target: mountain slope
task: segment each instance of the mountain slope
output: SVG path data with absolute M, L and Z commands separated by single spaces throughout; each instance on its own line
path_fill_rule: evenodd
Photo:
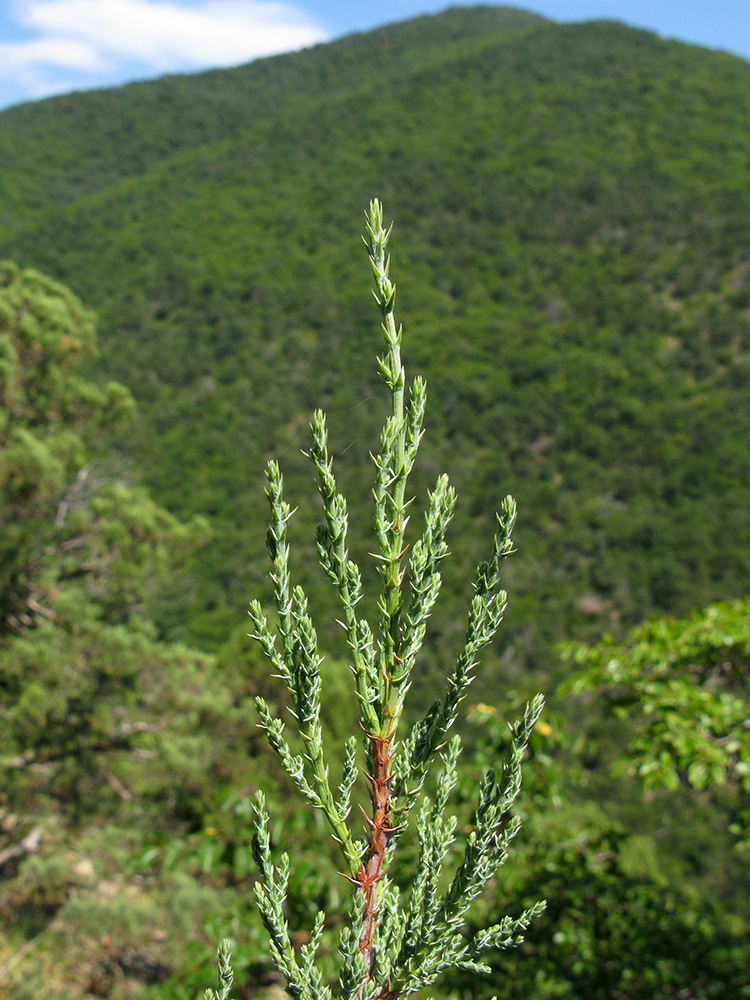
M 316 510 L 309 466 L 299 453 L 312 407 L 328 408 L 341 483 L 350 496 L 358 557 L 368 563 L 370 451 L 384 412 L 373 356 L 380 346 L 363 253 L 357 250 L 362 208 L 376 194 L 395 219 L 394 266 L 405 329 L 407 373 L 425 372 L 431 396 L 419 486 L 426 488 L 442 468 L 450 471 L 460 498 L 441 613 L 433 623 L 432 655 L 444 660 L 455 646 L 472 564 L 482 555 L 495 505 L 508 490 L 520 501 L 519 553 L 508 569 L 509 631 L 515 642 L 503 665 L 543 665 L 550 640 L 621 628 L 655 609 L 675 612 L 745 591 L 750 567 L 749 467 L 745 445 L 750 436 L 750 67 L 742 61 L 604 22 L 561 26 L 502 8 L 460 9 L 242 68 L 44 102 L 0 114 L 0 148 L 24 150 L 16 165 L 0 167 L 0 252 L 61 278 L 100 313 L 101 372 L 127 381 L 142 406 L 137 436 L 122 443 L 162 502 L 180 512 L 213 515 L 217 538 L 195 566 L 202 598 L 186 609 L 173 596 L 164 626 L 195 641 L 216 642 L 240 619 L 246 599 L 264 589 L 262 468 L 265 457 L 279 454 L 297 516 L 298 571 L 319 610 L 333 616 L 332 594 L 320 586 L 310 543 Z M 325 641 L 337 651 L 340 639 L 332 628 Z
M 8 161 L 0 190 L 7 209 L 11 198 L 30 196 L 24 207 L 50 207 L 95 191 L 118 179 L 143 175 L 149 168 L 183 150 L 204 146 L 262 122 L 274 122 L 279 115 L 304 109 L 334 91 L 350 93 L 367 88 L 374 74 L 402 75 L 451 58 L 476 46 L 514 37 L 545 23 L 544 18 L 518 10 L 485 7 L 450 9 L 440 19 L 424 17 L 293 54 L 258 60 L 237 69 L 211 71 L 189 76 L 172 76 L 113 89 L 79 93 L 14 107 L 0 114 L 0 159 Z M 364 88 L 362 78 L 363 59 L 368 70 Z M 12 210 L 3 219 L 11 225 Z

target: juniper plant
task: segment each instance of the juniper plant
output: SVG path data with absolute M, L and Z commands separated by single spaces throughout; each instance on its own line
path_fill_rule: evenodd
M 366 214 L 366 236 L 386 347 L 378 366 L 392 398 L 374 464 L 375 554 L 381 579 L 377 628 L 373 628 L 358 609 L 362 595 L 361 571 L 347 552 L 347 500 L 337 491 L 323 412 L 314 412 L 310 453 L 325 514 L 316 539 L 320 564 L 339 594 L 362 735 L 347 740 L 341 781 L 334 789 L 324 750 L 321 722 L 321 657 L 303 589 L 290 583 L 286 527 L 293 512 L 284 498 L 282 473 L 274 460 L 266 468 L 271 517 L 267 538 L 278 625 L 273 632 L 257 600 L 249 605 L 253 631 L 275 673 L 287 684 L 304 752 L 295 755 L 284 737 L 284 726 L 262 698 L 255 699 L 262 726 L 280 761 L 309 805 L 322 811 L 343 857 L 343 873 L 352 885 L 351 910 L 340 937 L 339 997 L 343 1000 L 392 1000 L 430 986 L 446 968 L 489 971 L 481 956 L 519 943 L 529 922 L 545 907 L 543 902 L 470 936 L 463 925 L 471 904 L 503 863 L 521 822 L 508 814 L 519 791 L 523 753 L 544 701 L 539 695 L 527 705 L 523 718 L 511 726 L 512 751 L 499 772 L 490 767 L 481 779 L 473 824 L 451 880 L 442 871 L 454 839 L 456 816 L 446 817 L 446 805 L 456 781 L 460 740 L 447 738 L 483 650 L 493 639 L 506 607 L 506 594 L 499 586 L 502 563 L 513 550 L 511 535 L 516 515 L 515 501 L 507 496 L 501 504 L 491 554 L 477 569 L 464 643 L 443 694 L 400 741 L 396 740 L 411 676 L 441 584 L 440 563 L 447 554 L 446 533 L 457 499 L 446 475 L 440 476 L 429 498 L 423 531 L 410 547 L 405 540 L 410 506 L 406 485 L 422 438 L 426 383 L 418 376 L 407 390 L 400 352 L 402 333 L 394 314 L 396 290 L 390 277 L 389 236 L 379 201 L 372 201 Z M 270 952 L 295 1000 L 328 1000 L 333 995 L 315 963 L 326 916 L 319 912 L 308 943 L 298 951 L 293 947 L 284 910 L 289 873 L 288 855 L 272 860 L 266 803 L 259 792 L 255 802 L 256 833 L 252 850 L 261 876 L 255 888 L 258 908 L 270 938 Z M 396 847 L 418 803 L 431 766 L 441 768 L 433 796 L 423 795 L 415 816 L 419 850 L 416 874 L 406 898 L 389 876 Z M 349 819 L 354 786 L 360 773 L 358 744 L 362 743 L 370 805 L 364 842 L 356 839 Z M 219 991 L 207 990 L 206 1000 L 226 1000 L 232 984 L 227 942 L 219 954 Z

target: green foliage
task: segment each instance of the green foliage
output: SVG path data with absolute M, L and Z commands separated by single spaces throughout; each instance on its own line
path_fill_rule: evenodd
M 563 651 L 565 658 L 584 668 L 565 682 L 561 693 L 579 695 L 590 690 L 602 690 L 611 712 L 637 721 L 626 755 L 615 763 L 615 771 L 641 776 L 647 787 L 662 785 L 675 790 L 681 781 L 698 790 L 709 789 L 733 814 L 731 828 L 741 844 L 750 845 L 750 701 L 748 697 L 748 670 L 750 663 L 750 599 L 713 605 L 682 620 L 656 618 L 633 630 L 621 644 L 609 636 L 595 646 L 569 645 Z
M 233 974 L 230 963 L 230 958 L 229 941 L 224 941 L 220 947 L 218 956 L 219 960 L 219 986 L 218 990 L 207 990 L 205 994 L 205 1000 L 227 1000 L 233 981 Z
M 314 538 L 320 507 L 300 446 L 313 405 L 325 406 L 337 482 L 354 523 L 370 518 L 370 443 L 378 434 L 377 371 L 368 363 L 366 289 L 352 251 L 355 215 L 371 190 L 381 190 L 402 222 L 401 273 L 410 290 L 411 354 L 439 403 L 430 409 L 431 454 L 412 470 L 413 492 L 425 498 L 447 466 L 457 489 L 448 560 L 418 565 L 417 542 L 408 553 L 422 603 L 442 576 L 439 612 L 431 615 L 403 724 L 419 719 L 462 637 L 458 624 L 500 484 L 520 500 L 522 557 L 503 569 L 513 594 L 502 658 L 486 648 L 476 696 L 505 705 L 508 684 L 534 691 L 528 671 L 560 671 L 548 650 L 561 639 L 594 640 L 608 629 L 618 641 L 653 611 L 674 614 L 747 592 L 748 392 L 750 205 L 747 63 L 612 24 L 556 25 L 520 11 L 462 8 L 240 68 L 54 99 L 0 113 L 0 252 L 60 277 L 98 311 L 102 353 L 94 352 L 92 315 L 55 282 L 5 266 L 0 281 L 0 699 L 3 731 L 0 853 L 37 845 L 0 865 L 0 987 L 19 1000 L 48 996 L 191 1000 L 217 977 L 210 966 L 218 939 L 234 937 L 235 995 L 275 992 L 277 983 L 252 898 L 250 794 L 261 787 L 272 815 L 270 837 L 293 856 L 287 915 L 295 949 L 306 943 L 318 909 L 329 914 L 318 957 L 325 978 L 335 975 L 345 887 L 322 812 L 300 819 L 294 788 L 255 729 L 250 692 L 260 693 L 277 719 L 292 697 L 233 628 L 247 592 L 273 600 L 260 552 L 265 518 L 262 489 L 247 473 L 277 454 L 299 510 L 288 526 L 293 578 L 306 589 L 324 661 L 322 719 L 335 802 L 343 809 L 347 726 L 362 702 L 350 691 L 339 584 L 320 587 Z M 691 790 L 685 749 L 712 732 L 657 733 L 679 790 L 647 792 L 602 772 L 608 758 L 622 756 L 632 720 L 602 717 L 599 703 L 566 702 L 565 714 L 578 712 L 575 741 L 547 715 L 523 774 L 532 796 L 523 844 L 475 906 L 473 931 L 546 896 L 567 940 L 553 942 L 546 919 L 490 978 L 466 971 L 445 989 L 456 992 L 615 998 L 641 988 L 708 995 L 710 978 L 731 997 L 737 960 L 747 966 L 747 926 L 728 927 L 720 909 L 746 915 L 747 869 L 722 835 L 720 802 L 743 838 L 741 774 L 730 760 L 724 786 Z M 460 863 L 481 771 L 509 751 L 508 736 L 492 721 L 459 773 L 456 838 L 444 864 Z M 378 576 L 364 539 L 354 532 L 346 559 L 361 566 L 363 596 L 353 615 L 378 623 Z M 416 877 L 420 848 L 404 835 L 393 876 L 405 899 Z M 678 694 L 665 725 L 723 692 L 711 682 Z M 171 564 L 206 533 L 194 514 L 212 517 L 212 543 L 192 552 L 187 579 Z M 649 943 L 648 937 L 692 945 L 679 961 Z M 444 518 L 449 496 L 440 486 L 425 512 Z M 127 423 L 132 401 L 111 379 L 126 380 L 139 400 L 139 418 Z M 219 651 L 216 658 L 163 641 L 170 636 Z M 425 856 L 440 851 L 446 827 L 434 841 L 422 822 Z M 588 795 L 607 807 L 606 819 L 582 805 Z M 292 758 L 306 750 L 286 728 Z M 619 963 L 610 941 L 635 959 Z
M 450 994 L 487 1000 L 494 995 L 509 1000 L 530 997 L 576 1000 L 670 1000 L 688 989 L 694 998 L 747 997 L 747 921 L 726 914 L 726 898 L 701 897 L 672 852 L 664 850 L 664 829 L 643 824 L 629 828 L 612 818 L 613 779 L 607 776 L 608 795 L 598 803 L 570 729 L 561 716 L 549 716 L 538 724 L 531 755 L 524 768 L 525 792 L 522 813 L 526 835 L 516 848 L 513 865 L 502 869 L 473 919 L 478 926 L 510 907 L 521 908 L 541 894 L 548 900 L 544 923 L 532 926 L 520 948 L 493 956 L 489 976 L 451 975 L 445 984 Z M 469 767 L 458 786 L 463 804 L 473 796 L 470 775 L 483 767 L 486 760 L 501 757 L 508 751 L 509 734 L 498 711 L 481 703 L 469 715 L 476 728 Z M 688 802 L 683 815 L 696 815 L 695 803 Z M 705 845 L 692 842 L 697 851 L 705 851 Z M 713 829 L 706 836 L 717 839 Z
M 41 765 L 50 776 L 66 771 L 77 785 L 98 754 L 117 755 L 140 744 L 158 725 L 155 708 L 164 706 L 163 672 L 154 668 L 176 654 L 157 645 L 143 613 L 174 564 L 179 550 L 195 544 L 206 531 L 202 521 L 184 525 L 153 503 L 148 494 L 108 475 L 106 462 L 87 461 L 87 442 L 104 427 L 132 414 L 133 400 L 122 386 L 112 383 L 101 389 L 79 375 L 82 357 L 95 351 L 94 318 L 69 291 L 46 277 L 5 264 L 0 271 L 0 350 L 4 359 L 0 421 L 0 489 L 2 529 L 0 648 L 4 766 L 19 775 Z M 206 657 L 183 650 L 186 670 L 205 663 Z
M 359 612 L 363 574 L 347 552 L 348 504 L 337 488 L 328 449 L 325 417 L 320 410 L 313 416 L 311 457 L 325 515 L 316 535 L 320 564 L 338 592 L 356 696 L 371 807 L 366 841 L 355 841 L 349 821 L 354 786 L 360 770 L 356 735 L 347 740 L 340 786 L 334 791 L 321 722 L 321 657 L 304 590 L 291 584 L 287 527 L 293 512 L 285 498 L 279 464 L 269 461 L 267 473 L 271 518 L 267 539 L 278 624 L 275 636 L 257 600 L 249 608 L 255 636 L 275 673 L 286 685 L 303 752 L 295 755 L 284 734 L 284 725 L 261 696 L 255 700 L 262 726 L 288 775 L 309 804 L 323 813 L 354 889 L 339 938 L 339 991 L 344 998 L 408 996 L 431 985 L 447 970 L 488 971 L 484 954 L 514 946 L 545 905 L 538 902 L 467 936 L 466 917 L 474 901 L 503 864 L 521 823 L 509 814 L 520 789 L 522 760 L 533 728 L 543 707 L 541 695 L 526 705 L 522 720 L 511 727 L 511 747 L 500 775 L 491 766 L 484 773 L 461 861 L 443 888 L 443 866 L 455 838 L 456 817 L 444 817 L 449 797 L 456 784 L 460 738 L 445 741 L 478 663 L 478 653 L 492 641 L 508 601 L 499 584 L 501 566 L 511 552 L 516 503 L 509 496 L 503 501 L 490 558 L 478 566 L 463 647 L 448 680 L 446 692 L 397 744 L 397 736 L 412 673 L 441 584 L 438 566 L 447 553 L 445 535 L 455 507 L 455 494 L 443 475 L 430 495 L 424 528 L 407 561 L 408 481 L 422 437 L 427 388 L 419 376 L 407 391 L 401 356 L 401 330 L 394 317 L 396 290 L 390 276 L 389 236 L 378 201 L 368 209 L 366 237 L 386 347 L 378 366 L 392 398 L 374 465 L 375 557 L 381 579 L 377 632 Z M 290 877 L 290 855 L 273 860 L 265 795 L 257 794 L 253 853 L 260 875 L 254 894 L 269 937 L 271 957 L 286 981 L 288 993 L 300 1000 L 331 997 L 331 990 L 316 960 L 326 924 L 326 912 L 318 909 L 307 945 L 295 950 L 285 909 Z M 423 796 L 416 824 L 420 849 L 410 893 L 404 893 L 392 877 L 396 851 L 429 772 L 442 756 L 442 769 L 433 796 Z M 221 990 L 206 992 L 207 1000 L 227 997 L 232 980 L 226 941 L 219 952 Z
M 658 869 L 654 841 L 627 833 L 591 803 L 586 809 L 565 807 L 542 822 L 529 821 L 527 846 L 521 848 L 510 876 L 501 880 L 480 919 L 492 919 L 496 908 L 524 905 L 532 892 L 543 893 L 549 902 L 544 931 L 532 929 L 518 952 L 493 958 L 491 974 L 483 980 L 451 977 L 449 984 L 460 996 L 486 998 L 496 995 L 516 1000 L 532 996 L 545 1000 L 617 1000 L 670 1000 L 688 988 L 695 1000 L 750 996 L 747 985 L 746 926 L 728 919 L 719 906 L 709 904 L 682 884 L 671 884 Z
M 219 679 L 211 656 L 162 640 L 149 617 L 185 555 L 207 535 L 205 521 L 180 522 L 153 502 L 145 488 L 129 485 L 116 458 L 92 457 L 101 430 L 132 415 L 133 399 L 121 385 L 100 388 L 80 373 L 81 362 L 95 351 L 94 318 L 67 289 L 41 275 L 6 264 L 0 268 L 0 521 L 2 527 L 0 625 L 0 981 L 19 998 L 48 992 L 39 982 L 62 976 L 83 993 L 100 990 L 130 963 L 146 977 L 163 978 L 169 970 L 145 933 L 170 923 L 169 905 L 180 892 L 179 879 L 168 879 L 156 900 L 122 883 L 123 847 L 142 852 L 144 841 L 184 830 L 215 808 L 217 782 L 246 778 L 247 692 L 229 673 Z M 21 961 L 39 939 L 48 944 L 33 975 Z M 107 892 L 107 867 L 113 854 L 119 855 Z M 185 906 L 194 926 L 203 916 Z
M 83 356 L 94 351 L 94 318 L 68 290 L 33 271 L 22 272 L 10 263 L 0 264 L 0 490 L 2 494 L 3 541 L 0 550 L 0 618 L 2 631 L 22 631 L 45 613 L 41 605 L 52 583 L 49 567 L 50 534 L 57 528 L 61 537 L 57 545 L 73 545 L 73 534 L 61 531 L 71 501 L 80 501 L 86 474 L 78 482 L 79 489 L 66 496 L 84 464 L 85 447 L 82 433 L 122 417 L 132 411 L 133 401 L 125 388 L 112 382 L 103 390 L 79 377 L 77 370 Z M 55 556 L 61 551 L 52 543 Z
M 326 407 L 331 435 L 348 454 L 338 479 L 353 518 L 368 517 L 368 448 L 379 432 L 375 380 L 361 333 L 367 323 L 365 285 L 351 255 L 355 215 L 372 190 L 379 190 L 403 222 L 402 273 L 412 292 L 412 358 L 441 402 L 430 415 L 435 461 L 450 469 L 459 496 L 443 593 L 447 616 L 429 629 L 430 665 L 447 660 L 455 637 L 447 625 L 462 615 L 463 584 L 482 555 L 477 539 L 492 530 L 487 497 L 509 489 L 527 513 L 521 536 L 525 562 L 508 568 L 516 598 L 506 626 L 513 642 L 503 669 L 491 653 L 485 676 L 490 687 L 510 670 L 541 669 L 557 640 L 621 633 L 654 611 L 676 614 L 745 592 L 748 568 L 748 300 L 750 112 L 747 63 L 609 23 L 559 26 L 516 10 L 460 9 L 231 70 L 46 101 L 0 114 L 0 187 L 9 195 L 0 223 L 0 250 L 56 274 L 98 309 L 104 349 L 97 371 L 126 381 L 138 396 L 141 418 L 121 445 L 141 469 L 158 502 L 184 517 L 205 513 L 215 523 L 215 544 L 197 554 L 191 569 L 198 584 L 187 609 L 180 594 L 158 612 L 161 627 L 200 646 L 221 644 L 248 592 L 270 600 L 262 559 L 263 496 L 245 470 L 262 468 L 271 453 L 283 457 L 286 483 L 302 508 L 294 526 L 300 574 L 318 621 L 334 621 L 336 592 L 317 589 L 308 465 L 297 453 L 313 405 Z M 339 629 L 325 624 L 319 639 L 340 660 L 346 653 Z M 365 600 L 377 580 L 356 538 L 351 555 L 363 567 Z M 432 468 L 413 473 L 420 496 L 436 481 Z M 426 705 L 433 678 L 418 676 L 413 695 Z

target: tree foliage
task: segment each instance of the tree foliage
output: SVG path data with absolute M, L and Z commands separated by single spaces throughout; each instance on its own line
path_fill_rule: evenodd
M 659 784 L 674 790 L 682 782 L 697 790 L 708 790 L 732 813 L 731 828 L 740 843 L 750 846 L 750 703 L 749 692 L 750 644 L 750 598 L 735 602 L 715 604 L 684 619 L 656 618 L 635 629 L 620 643 L 608 636 L 595 646 L 569 645 L 564 649 L 564 658 L 582 668 L 564 683 L 562 693 L 579 695 L 591 691 L 602 691 L 610 712 L 636 721 L 626 755 L 614 764 L 618 773 L 637 774 L 649 788 Z
M 98 435 L 133 412 L 132 396 L 116 382 L 101 387 L 81 374 L 81 364 L 95 352 L 94 316 L 67 289 L 40 274 L 0 265 L 0 588 L 0 958 L 1 980 L 19 997 L 32 994 L 49 972 L 40 960 L 37 975 L 15 965 L 36 936 L 76 928 L 79 938 L 49 950 L 69 954 L 70 985 L 98 975 L 82 956 L 91 951 L 84 915 L 117 922 L 123 901 L 115 896 L 108 909 L 96 896 L 97 877 L 124 847 L 194 823 L 215 803 L 215 781 L 230 774 L 241 780 L 238 747 L 246 742 L 234 714 L 244 695 L 237 679 L 218 681 L 211 656 L 162 641 L 149 615 L 184 555 L 206 536 L 206 525 L 200 518 L 184 524 L 154 503 L 145 489 L 128 484 L 125 464 L 98 452 Z M 111 963 L 129 939 L 113 933 Z M 152 955 L 145 967 L 163 968 Z M 101 947 L 95 966 L 108 957 Z
M 683 860 L 663 849 L 664 823 L 644 821 L 643 812 L 614 816 L 614 799 L 628 789 L 625 781 L 608 775 L 600 790 L 590 787 L 586 742 L 563 714 L 547 713 L 539 724 L 524 771 L 525 792 L 521 806 L 525 835 L 514 853 L 514 864 L 502 870 L 474 917 L 477 927 L 512 904 L 521 908 L 541 893 L 548 902 L 544 920 L 531 927 L 520 949 L 493 956 L 489 976 L 453 975 L 446 982 L 451 995 L 489 1000 L 493 995 L 513 1000 L 534 996 L 544 1000 L 670 1000 L 683 994 L 699 1000 L 750 996 L 746 980 L 746 921 L 726 913 L 726 898 L 703 896 L 692 882 Z M 464 805 L 471 796 L 471 777 L 489 759 L 501 758 L 508 750 L 509 735 L 499 710 L 482 702 L 472 708 L 472 758 L 458 788 Z M 681 815 L 691 817 L 697 810 L 689 798 L 680 805 Z M 506 702 L 518 705 L 519 695 L 510 691 Z M 706 840 L 716 836 L 716 827 L 705 833 Z M 705 851 L 705 842 L 693 845 L 696 851 Z M 742 879 L 743 865 L 737 864 L 737 875 Z M 721 857 L 722 846 L 716 845 L 715 857 Z
M 607 629 L 619 635 L 654 611 L 680 615 L 714 600 L 742 596 L 748 575 L 748 304 L 750 110 L 747 63 L 607 22 L 564 26 L 499 8 L 458 9 L 236 69 L 57 99 L 0 114 L 0 184 L 8 193 L 0 250 L 57 275 L 98 309 L 104 351 L 97 371 L 124 380 L 138 396 L 141 419 L 121 442 L 161 504 L 184 516 L 211 515 L 216 539 L 192 564 L 198 586 L 189 609 L 164 607 L 158 620 L 171 634 L 216 647 L 223 641 L 247 592 L 271 599 L 262 563 L 264 499 L 247 469 L 262 469 L 269 454 L 283 455 L 287 487 L 299 498 L 310 496 L 309 469 L 297 452 L 312 406 L 323 405 L 347 459 L 340 481 L 354 517 L 367 517 L 368 442 L 378 435 L 377 386 L 365 349 L 366 287 L 350 253 L 358 211 L 373 189 L 381 192 L 406 229 L 401 268 L 412 292 L 412 320 L 422 331 L 409 350 L 441 402 L 430 415 L 435 460 L 452 469 L 459 500 L 443 592 L 451 621 L 462 614 L 463 585 L 482 553 L 476 538 L 492 527 L 486 499 L 504 485 L 528 513 L 523 528 L 524 563 L 509 567 L 517 597 L 506 625 L 513 640 L 506 669 L 540 669 L 560 638 L 594 639 Z M 314 507 L 303 503 L 295 524 L 301 577 L 323 621 L 333 621 L 337 600 L 315 584 Z M 427 638 L 435 662 L 448 657 L 454 637 L 434 621 Z M 320 634 L 338 660 L 346 655 L 336 626 Z M 414 472 L 421 494 L 435 477 L 427 466 Z M 490 655 L 487 682 L 501 678 L 500 664 Z M 352 555 L 367 565 L 356 538 Z
M 111 382 L 103 390 L 77 375 L 81 360 L 94 351 L 94 318 L 68 290 L 37 273 L 20 270 L 8 262 L 0 267 L 0 401 L 0 489 L 2 493 L 3 538 L 0 566 L 2 586 L 2 632 L 22 633 L 45 615 L 45 604 L 60 575 L 61 554 L 75 548 L 82 531 L 69 528 L 69 513 L 79 523 L 88 491 L 84 436 L 97 427 L 127 415 L 133 407 L 132 397 L 122 386 Z
M 307 823 L 255 726 L 249 692 L 259 692 L 276 719 L 292 698 L 235 628 L 248 592 L 274 599 L 261 558 L 266 503 L 252 471 L 276 454 L 300 509 L 288 525 L 292 572 L 309 596 L 333 710 L 322 709 L 338 776 L 345 757 L 346 645 L 338 586 L 320 588 L 314 538 L 321 505 L 300 447 L 313 404 L 328 411 L 329 452 L 353 523 L 369 517 L 369 443 L 378 438 L 377 372 L 369 365 L 367 291 L 353 253 L 354 219 L 371 190 L 380 190 L 402 223 L 401 273 L 410 290 L 410 358 L 431 382 L 431 456 L 413 469 L 414 493 L 424 497 L 446 466 L 459 495 L 450 535 L 452 559 L 441 562 L 441 614 L 432 614 L 411 691 L 417 719 L 458 643 L 466 591 L 500 486 L 517 496 L 525 517 L 515 532 L 522 554 L 503 569 L 513 596 L 502 657 L 487 648 L 478 697 L 505 704 L 508 682 L 533 691 L 527 671 L 560 670 L 549 649 L 563 638 L 594 641 L 608 629 L 607 657 L 627 655 L 626 630 L 653 612 L 675 614 L 747 592 L 748 386 L 750 218 L 748 64 L 613 24 L 556 25 L 520 11 L 462 8 L 239 68 L 48 100 L 0 113 L 0 251 L 56 275 L 98 310 L 102 351 L 96 356 L 91 315 L 54 281 L 4 266 L 0 283 L 0 706 L 0 982 L 15 1000 L 50 996 L 188 1000 L 211 980 L 216 941 L 233 936 L 236 996 L 276 991 L 261 922 L 252 913 L 251 792 L 266 792 L 272 844 L 284 842 L 295 860 L 286 912 L 294 947 L 304 945 L 318 909 L 330 914 L 318 955 L 325 976 L 334 975 L 344 887 L 319 809 Z M 576 740 L 555 722 L 524 771 L 534 802 L 524 827 L 531 838 L 489 888 L 472 930 L 547 896 L 567 938 L 555 943 L 544 922 L 488 980 L 464 970 L 453 992 L 589 997 L 737 990 L 736 963 L 747 965 L 747 870 L 720 828 L 726 806 L 737 838 L 745 837 L 743 774 L 742 684 L 703 671 L 700 649 L 680 667 L 644 632 L 654 658 L 618 686 L 622 697 L 645 696 L 656 711 L 645 717 L 632 699 L 622 720 L 602 715 L 600 702 L 574 703 Z M 475 781 L 509 746 L 496 732 L 463 759 L 453 860 L 465 847 Z M 599 769 L 635 721 L 646 743 L 623 769 L 647 765 L 650 794 Z M 357 617 L 378 622 L 377 579 L 365 540 L 352 532 L 348 557 L 363 569 Z M 213 542 L 191 553 L 185 578 L 172 564 L 204 530 L 189 521 L 197 513 L 212 516 Z M 404 837 L 404 868 L 393 875 L 405 895 L 416 875 L 419 854 Z M 139 418 L 127 423 L 132 401 L 111 379 L 127 382 L 139 401 Z M 684 941 L 691 952 L 673 960 L 656 943 Z M 171 637 L 218 649 L 217 658 L 165 641 Z M 686 619 L 663 626 L 677 643 Z M 606 806 L 606 817 L 585 807 L 587 796 Z M 634 958 L 617 966 L 611 942 Z M 574 757 L 572 778 L 554 754 Z
M 152 655 L 159 657 L 145 612 L 181 548 L 195 544 L 205 530 L 200 520 L 184 525 L 155 504 L 144 490 L 129 486 L 104 459 L 90 458 L 98 432 L 132 415 L 133 399 L 123 386 L 112 382 L 101 388 L 79 374 L 82 361 L 95 352 L 95 319 L 68 290 L 40 274 L 4 264 L 0 270 L 0 355 L 2 359 L 2 405 L 0 412 L 0 495 L 2 515 L 2 615 L 0 645 L 4 764 L 19 771 L 38 765 L 82 768 L 84 758 L 126 750 L 158 725 L 151 714 L 142 716 L 144 692 L 140 690 Z M 159 683 L 152 674 L 147 688 Z

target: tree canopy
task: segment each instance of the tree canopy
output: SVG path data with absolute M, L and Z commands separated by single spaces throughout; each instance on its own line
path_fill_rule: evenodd
M 615 761 L 615 772 L 638 775 L 649 788 L 660 784 L 675 790 L 682 781 L 696 790 L 708 790 L 730 811 L 732 831 L 740 844 L 750 848 L 750 597 L 739 601 L 714 604 L 683 619 L 654 618 L 633 630 L 621 643 L 608 636 L 595 645 L 570 644 L 563 649 L 564 659 L 580 667 L 577 673 L 565 681 L 561 692 L 578 695 L 595 690 L 601 692 L 610 711 L 636 722 L 626 755 Z

